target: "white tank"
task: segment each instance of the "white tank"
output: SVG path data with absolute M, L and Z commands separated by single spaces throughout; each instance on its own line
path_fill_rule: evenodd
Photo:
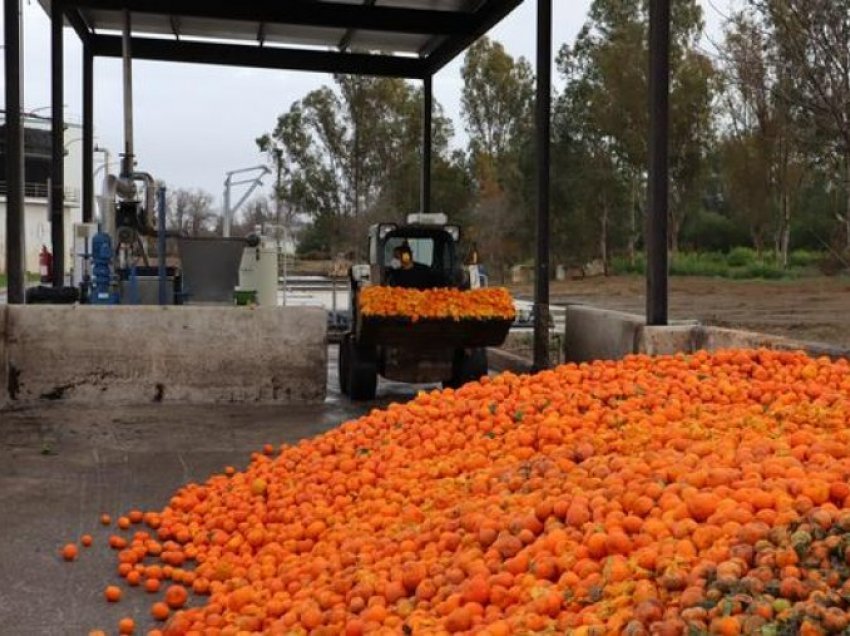
M 278 302 L 278 283 L 279 271 L 278 260 L 279 256 L 277 244 L 273 239 L 261 238 L 260 243 L 257 247 L 245 247 L 240 265 L 239 280 L 239 290 L 244 291 L 255 291 L 257 295 L 257 303 L 262 306 L 276 306 Z

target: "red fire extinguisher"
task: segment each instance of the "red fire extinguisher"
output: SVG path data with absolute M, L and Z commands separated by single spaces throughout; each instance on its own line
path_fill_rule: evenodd
M 39 271 L 41 283 L 51 283 L 52 263 L 52 255 L 43 244 L 40 254 L 39 252 Z

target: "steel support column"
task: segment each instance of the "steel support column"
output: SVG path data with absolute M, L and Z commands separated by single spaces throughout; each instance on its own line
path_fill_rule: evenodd
M 550 367 L 549 335 L 550 314 L 549 310 L 550 256 L 550 162 L 552 42 L 552 0 L 538 0 L 537 17 L 537 86 L 536 109 L 537 198 L 537 223 L 536 234 L 537 242 L 535 276 L 534 331 L 534 366 L 538 371 Z
M 94 179 L 94 120 L 93 97 L 93 77 L 94 57 L 90 45 L 83 43 L 83 131 L 82 150 L 83 154 L 82 167 L 82 220 L 86 223 L 92 222 L 94 218 L 94 198 L 95 194 Z
M 422 164 L 421 169 L 420 212 L 428 215 L 431 211 L 432 177 L 432 158 L 433 136 L 432 127 L 433 105 L 433 77 L 429 75 L 423 79 L 423 105 L 422 128 Z
M 650 110 L 648 195 L 648 211 L 646 219 L 647 299 L 647 321 L 649 325 L 664 326 L 668 321 L 668 233 L 669 181 L 669 113 L 670 53 L 670 0 L 650 0 L 649 57 L 650 61 L 649 78 Z
M 64 286 L 64 267 L 65 261 L 64 226 L 64 122 L 63 105 L 64 101 L 63 42 L 63 29 L 64 15 L 62 1 L 53 0 L 51 7 L 51 92 L 52 114 L 52 147 L 50 215 L 53 264 L 52 281 L 54 287 Z
M 22 93 L 23 77 L 23 67 L 21 63 L 22 47 L 22 21 L 20 0 L 5 0 L 4 5 L 5 44 L 4 49 L 5 66 L 6 150 L 6 250 L 7 298 L 9 304 L 21 304 L 25 301 L 24 263 L 24 133 L 21 114 L 23 101 Z

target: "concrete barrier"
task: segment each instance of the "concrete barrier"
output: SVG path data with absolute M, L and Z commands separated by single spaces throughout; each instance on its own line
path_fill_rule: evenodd
M 761 348 L 791 351 L 803 351 L 813 356 L 826 356 L 835 358 L 850 357 L 850 350 L 819 343 L 800 341 L 779 336 L 741 330 L 698 325 L 681 327 L 643 327 L 640 331 L 638 343 L 638 352 L 650 355 L 668 355 L 676 353 L 689 353 L 701 350 L 714 351 L 725 349 L 757 349 Z
M 564 350 L 566 361 L 579 363 L 602 359 L 621 359 L 626 355 L 635 353 L 638 334 L 641 327 L 646 323 L 642 316 L 579 305 L 571 305 L 566 308 L 566 324 Z
M 8 306 L 5 341 L 8 402 L 16 405 L 55 399 L 86 403 L 133 403 L 160 402 L 219 403 L 223 402 L 296 404 L 321 402 L 325 399 L 327 356 L 325 311 L 316 308 L 145 307 L 36 306 Z
M 565 315 L 566 326 L 564 337 L 564 347 L 565 361 L 578 363 L 596 360 L 618 360 L 628 355 L 640 352 L 640 337 L 645 324 L 644 316 L 580 305 L 571 305 L 566 308 Z M 674 321 L 673 326 L 690 328 L 697 325 L 697 321 Z

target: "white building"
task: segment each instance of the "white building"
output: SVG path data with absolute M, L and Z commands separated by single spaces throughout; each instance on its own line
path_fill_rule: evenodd
M 48 181 L 51 171 L 51 119 L 27 115 L 23 120 L 25 131 L 25 234 L 24 241 L 25 267 L 28 272 L 38 273 L 38 257 L 43 245 L 51 251 L 51 228 L 49 216 L 49 194 Z M 66 122 L 64 175 L 65 187 L 65 271 L 69 270 L 72 264 L 72 224 L 81 222 L 82 215 L 81 202 L 82 178 L 82 129 L 79 124 Z M 0 171 L 0 273 L 5 273 L 6 263 L 6 196 L 5 167 L 6 163 L 5 140 L 5 117 L 0 113 Z

